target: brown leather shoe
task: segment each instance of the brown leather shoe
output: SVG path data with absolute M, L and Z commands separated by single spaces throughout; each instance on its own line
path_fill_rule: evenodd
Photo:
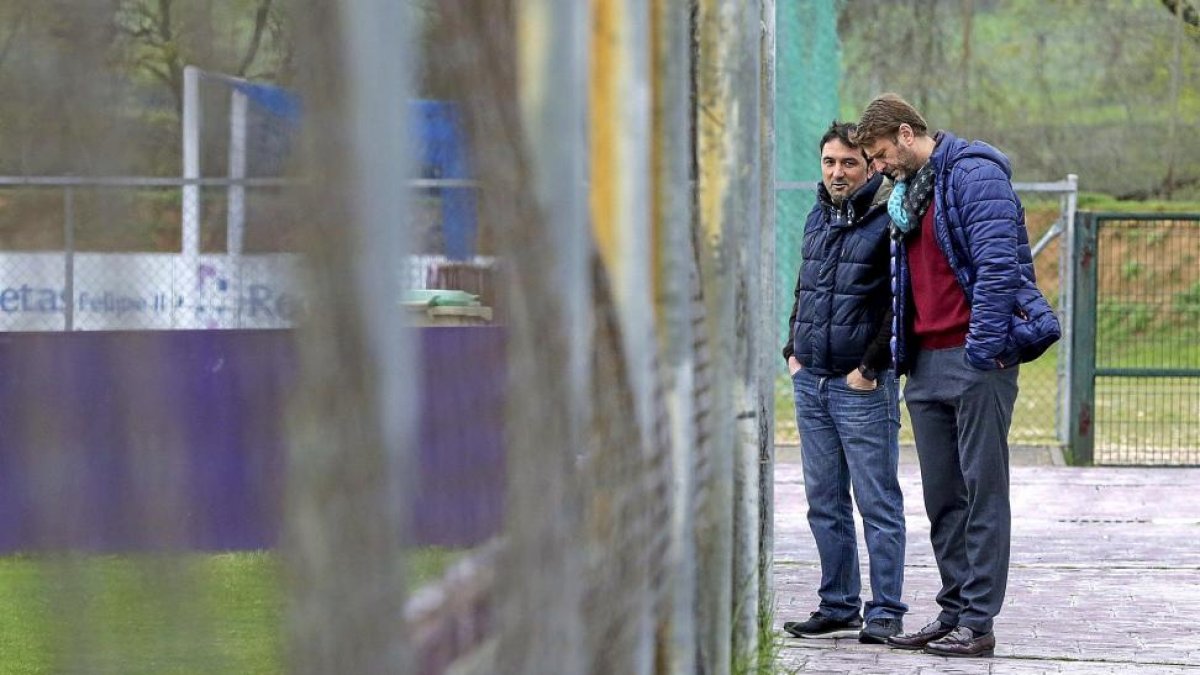
M 936 655 L 954 657 L 989 657 L 993 656 L 996 643 L 994 632 L 978 633 L 967 627 L 959 626 L 942 638 L 928 643 L 924 649 L 925 653 Z
M 912 650 L 920 650 L 933 641 L 945 637 L 954 630 L 955 626 L 942 623 L 936 619 L 916 632 L 901 634 L 888 637 L 886 641 L 889 647 Z

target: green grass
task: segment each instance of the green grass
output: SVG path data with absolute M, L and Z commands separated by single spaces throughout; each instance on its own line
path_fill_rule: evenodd
M 283 671 L 282 646 L 284 596 L 281 561 L 272 551 L 219 554 L 108 556 L 12 556 L 0 558 L 0 675 L 80 671 L 105 673 L 277 673 Z M 407 579 L 410 590 L 439 578 L 461 552 L 437 548 L 410 551 Z
M 756 619 L 757 625 L 757 651 L 752 654 L 739 655 L 735 653 L 730 672 L 734 675 L 792 675 L 798 671 L 794 668 L 786 667 L 780 663 L 785 644 L 784 634 L 775 629 L 777 603 L 773 590 L 766 601 L 765 606 L 760 605 Z M 738 593 L 738 599 L 745 599 L 744 593 Z M 735 615 L 740 613 L 735 609 Z
M 775 443 L 782 445 L 795 445 L 799 443 L 799 438 L 796 420 L 793 393 L 792 382 L 785 372 L 777 376 L 775 382 L 774 400 L 775 406 Z
M 425 547 L 409 551 L 406 570 L 408 591 L 411 592 L 417 588 L 440 579 L 448 567 L 464 556 L 464 550 L 449 549 L 438 547 Z
M 1095 386 L 1095 462 L 1103 464 L 1200 464 L 1200 384 L 1193 378 L 1098 377 Z M 1132 300 L 1103 302 L 1098 308 L 1096 361 L 1099 368 L 1153 369 L 1158 368 L 1199 369 L 1200 363 L 1200 282 L 1169 296 L 1170 302 L 1151 302 Z
M 1194 379 L 1097 378 L 1095 397 L 1095 462 L 1101 464 L 1166 465 L 1200 465 L 1200 389 Z
M 1085 211 L 1135 213 L 1195 213 L 1200 212 L 1200 202 L 1178 200 L 1174 201 L 1162 200 L 1120 200 L 1107 194 L 1086 192 L 1080 192 L 1077 199 L 1078 209 Z
M 1106 341 L 1097 345 L 1096 361 L 1099 368 L 1200 368 L 1200 343 L 1186 331 L 1161 327 L 1151 329 L 1149 333 L 1140 337 L 1135 334 L 1126 342 Z
M 1021 364 L 1020 369 L 1018 398 L 1014 406 L 1013 419 L 1009 434 L 1009 443 L 1021 445 L 1057 445 L 1056 417 L 1058 389 L 1057 378 L 1057 349 L 1052 349 L 1034 362 Z
M 272 673 L 281 671 L 280 644 L 282 597 L 279 586 L 279 566 L 275 556 L 264 552 L 214 555 L 153 556 L 9 557 L 0 559 L 0 669 L 0 673 L 55 673 L 83 669 L 103 673 Z

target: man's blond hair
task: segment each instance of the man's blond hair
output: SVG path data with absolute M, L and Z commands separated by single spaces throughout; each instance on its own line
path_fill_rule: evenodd
M 898 95 L 893 93 L 885 93 L 872 100 L 864 110 L 852 138 L 857 145 L 873 142 L 881 138 L 895 139 L 901 125 L 906 124 L 912 128 L 915 135 L 922 136 L 927 135 L 928 127 L 925 120 L 914 107 Z

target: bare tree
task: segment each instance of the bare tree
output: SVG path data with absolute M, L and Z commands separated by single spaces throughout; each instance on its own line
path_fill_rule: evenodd
M 250 42 L 240 63 L 235 72 L 237 76 L 245 76 L 257 56 L 271 13 L 272 0 L 259 0 L 258 5 L 255 11 L 254 28 Z
M 8 34 L 4 37 L 3 42 L 0 46 L 0 68 L 6 62 L 14 44 L 19 34 L 23 28 L 31 12 L 31 4 L 28 2 L 21 2 L 16 9 L 15 16 L 9 21 L 8 30 Z
M 897 91 L 919 107 L 932 125 L 989 141 L 1007 152 L 1020 176 L 1049 180 L 1073 171 L 1089 189 L 1129 198 L 1185 198 L 1200 195 L 1200 174 L 1182 159 L 1200 153 L 1200 138 L 1183 131 L 1200 110 L 1195 97 L 1200 19 L 1200 0 L 1105 0 L 1047 3 L 1034 0 L 930 0 L 926 4 L 891 0 L 846 0 L 841 6 L 839 33 L 843 48 L 842 106 L 854 111 L 883 90 Z
M 1200 14 L 1189 0 L 1161 0 L 1163 6 L 1185 24 L 1191 28 L 1190 33 L 1193 39 L 1200 41 Z
M 174 0 L 118 0 L 115 21 L 119 35 L 124 41 L 129 65 L 136 71 L 144 72 L 163 84 L 171 92 L 177 111 L 182 112 L 182 82 L 184 65 L 194 64 L 209 69 L 230 72 L 240 77 L 264 77 L 275 80 L 291 61 L 291 42 L 287 38 L 284 19 L 273 0 L 245 0 L 231 3 L 233 15 L 249 26 L 249 37 L 243 45 L 231 45 L 228 50 L 214 50 L 211 26 L 204 25 L 204 9 L 211 11 L 213 1 L 201 7 L 193 3 L 179 3 Z M 266 41 L 271 41 L 272 55 L 264 56 L 263 51 Z
M 118 30 L 134 47 L 133 66 L 149 74 L 164 84 L 172 92 L 178 112 L 182 113 L 182 73 L 184 64 L 179 51 L 174 22 L 172 18 L 173 0 L 138 0 L 124 3 L 118 9 L 117 24 Z

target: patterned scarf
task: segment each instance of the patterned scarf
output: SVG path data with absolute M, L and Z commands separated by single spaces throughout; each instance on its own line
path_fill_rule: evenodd
M 929 161 L 907 181 L 897 182 L 889 199 L 888 210 L 894 224 L 903 234 L 916 229 L 919 225 L 932 200 L 934 184 L 934 173 L 931 163 Z

